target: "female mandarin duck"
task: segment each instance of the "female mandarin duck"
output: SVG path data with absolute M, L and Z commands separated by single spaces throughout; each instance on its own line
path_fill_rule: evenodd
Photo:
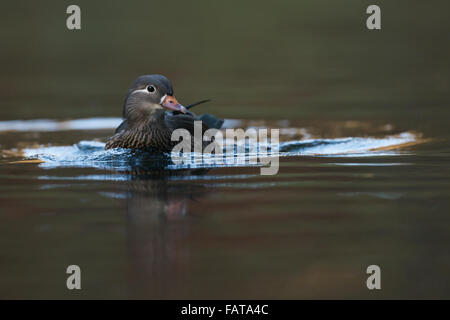
M 180 128 L 188 130 L 193 136 L 194 132 L 194 121 L 198 120 L 202 120 L 202 133 L 210 128 L 220 129 L 223 123 L 223 119 L 218 119 L 211 115 L 205 114 L 198 116 L 187 110 L 193 106 L 206 101 L 202 101 L 198 103 L 185 107 L 178 102 L 173 94 L 173 88 L 171 82 L 163 75 L 146 75 L 138 77 L 133 83 L 127 95 L 124 106 L 123 113 L 124 120 L 115 131 L 115 134 L 106 141 L 105 149 L 118 148 L 126 148 L 146 150 L 150 149 L 154 149 L 166 152 L 170 151 L 179 141 L 171 141 L 171 136 L 173 131 Z

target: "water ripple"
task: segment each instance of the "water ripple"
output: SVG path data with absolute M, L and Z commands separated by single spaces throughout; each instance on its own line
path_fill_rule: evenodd
M 226 154 L 225 149 L 224 158 L 233 160 L 219 164 L 211 160 L 211 155 L 207 156 L 192 153 L 184 156 L 190 160 L 182 164 L 174 164 L 170 154 L 158 152 L 146 152 L 127 149 L 114 149 L 104 150 L 105 143 L 94 141 L 81 141 L 73 146 L 55 146 L 23 149 L 27 159 L 39 159 L 43 161 L 40 166 L 48 169 L 65 167 L 92 168 L 121 171 L 127 171 L 143 169 L 154 170 L 202 169 L 219 167 L 244 166 L 259 166 L 247 160 L 258 155 L 250 153 L 249 148 L 240 153 L 235 150 L 233 154 Z M 399 151 L 382 151 L 381 149 L 413 142 L 416 138 L 414 134 L 408 133 L 403 133 L 399 135 L 380 138 L 371 138 L 353 137 L 330 139 L 312 139 L 280 142 L 279 147 L 279 157 L 306 156 L 360 157 L 365 156 L 396 155 Z

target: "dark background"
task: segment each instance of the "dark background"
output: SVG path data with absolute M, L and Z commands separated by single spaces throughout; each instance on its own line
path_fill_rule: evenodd
M 313 133 L 313 138 L 388 136 L 411 130 L 427 142 L 393 154 L 363 157 L 331 157 L 299 156 L 282 158 L 277 176 L 262 176 L 252 168 L 219 168 L 191 180 L 140 179 L 110 170 L 66 166 L 49 169 L 39 165 L 10 163 L 24 158 L 20 149 L 50 146 L 72 146 L 82 140 L 103 139 L 113 133 L 113 129 L 45 132 L 0 131 L 0 298 L 89 298 L 288 299 L 309 298 L 449 298 L 449 153 L 450 79 L 449 2 L 333 0 L 285 1 L 2 1 L 0 8 L 0 121 L 24 119 L 72 119 L 98 117 L 121 117 L 124 97 L 132 81 L 141 74 L 162 73 L 172 80 L 177 99 L 184 104 L 211 97 L 214 102 L 196 107 L 197 112 L 209 112 L 228 119 L 261 120 L 262 126 L 280 127 L 279 119 L 288 127 Z M 78 264 L 82 269 L 82 291 L 68 291 L 65 286 L 67 265 Z M 382 291 L 370 291 L 365 287 L 367 265 L 378 264 L 382 270 Z M 66 7 L 72 3 L 81 6 L 82 30 L 72 32 L 66 28 Z M 366 7 L 372 3 L 381 6 L 382 29 L 373 31 L 366 29 Z
M 40 2 L 18 1 L 1 3 L 2 39 L 0 82 L 0 119 L 55 118 L 59 119 L 96 116 L 120 116 L 124 96 L 131 82 L 140 74 L 163 73 L 173 81 L 178 99 L 186 104 L 202 98 L 213 98 L 215 103 L 198 107 L 228 118 L 262 118 L 267 119 L 308 118 L 323 119 L 400 118 L 407 117 L 415 125 L 426 123 L 439 114 L 448 115 L 450 59 L 448 11 L 450 7 L 447 1 L 424 2 L 420 1 L 281 1 L 107 1 L 102 2 L 78 1 L 82 14 L 82 30 L 70 31 L 65 26 L 67 1 Z M 381 6 L 382 30 L 369 31 L 366 27 L 366 8 L 370 3 Z

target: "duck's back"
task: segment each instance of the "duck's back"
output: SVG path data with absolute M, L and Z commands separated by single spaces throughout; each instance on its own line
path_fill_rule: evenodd
M 150 149 L 156 149 L 164 151 L 169 151 L 172 147 L 171 136 L 172 130 L 164 126 L 162 126 L 156 123 L 148 123 L 144 125 L 140 124 L 139 126 L 130 126 L 126 120 L 116 129 L 116 133 L 106 141 L 105 150 L 115 148 L 120 148 L 139 149 L 143 150 Z
M 186 114 L 178 113 L 165 113 L 164 117 L 156 121 L 149 121 L 145 123 L 140 123 L 134 126 L 125 119 L 116 130 L 114 135 L 106 141 L 105 149 L 117 148 L 148 149 L 152 148 L 164 151 L 170 151 L 179 141 L 171 141 L 172 132 L 177 129 L 184 129 L 188 131 L 193 138 L 195 131 L 195 121 L 201 120 L 201 134 L 203 135 L 206 130 L 211 128 L 220 129 L 223 123 L 223 119 L 218 119 L 211 115 L 206 114 L 198 117 L 194 114 L 190 112 Z

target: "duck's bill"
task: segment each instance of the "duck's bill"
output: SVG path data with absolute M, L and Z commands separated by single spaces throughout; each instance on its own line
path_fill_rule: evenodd
M 187 109 L 182 105 L 178 102 L 174 96 L 170 96 L 168 95 L 163 101 L 162 106 L 170 110 L 185 113 L 187 112 Z

